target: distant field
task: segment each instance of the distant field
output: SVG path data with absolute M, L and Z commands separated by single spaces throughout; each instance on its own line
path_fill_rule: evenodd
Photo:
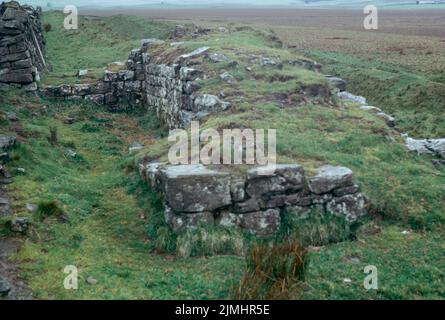
M 266 9 L 247 9 L 243 8 L 233 9 L 216 8 L 210 9 L 128 9 L 99 10 L 82 10 L 82 14 L 88 15 L 109 16 L 120 14 L 141 16 L 152 19 L 205 21 L 225 23 L 230 22 L 240 22 L 250 24 L 257 23 L 273 26 L 318 27 L 343 30 L 363 30 L 362 23 L 364 15 L 361 10 L 335 9 L 270 8 Z M 413 10 L 401 10 L 393 9 L 380 11 L 379 32 L 400 34 L 417 35 L 439 36 L 445 39 L 445 5 L 433 9 L 429 8 Z
M 120 13 L 142 16 L 151 19 L 172 20 L 178 23 L 191 22 L 207 25 L 248 24 L 264 29 L 271 29 L 290 47 L 320 62 L 325 66 L 323 72 L 340 76 L 348 80 L 348 91 L 366 96 L 371 104 L 377 105 L 396 116 L 402 129 L 414 137 L 445 137 L 445 121 L 443 114 L 445 107 L 445 12 L 439 4 L 434 10 L 419 6 L 415 9 L 398 10 L 390 9 L 379 11 L 379 29 L 375 31 L 368 31 L 363 28 L 364 13 L 360 10 L 350 10 L 273 8 L 263 9 L 174 9 L 169 10 L 155 9 L 95 11 L 81 12 L 85 14 L 108 16 Z

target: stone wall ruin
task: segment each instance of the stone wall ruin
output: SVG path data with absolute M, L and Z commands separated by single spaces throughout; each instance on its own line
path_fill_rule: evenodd
M 367 201 L 353 180 L 353 172 L 346 167 L 324 166 L 318 169 L 316 175 L 307 177 L 303 167 L 296 164 L 278 164 L 272 174 L 262 174 L 271 167 L 258 167 L 248 170 L 244 176 L 232 174 L 228 171 L 208 168 L 202 165 L 168 165 L 156 162 L 140 165 L 140 174 L 150 186 L 161 194 L 165 209 L 165 220 L 176 233 L 189 229 L 194 229 L 201 225 L 218 225 L 226 227 L 236 227 L 253 234 L 262 236 L 271 235 L 278 231 L 280 227 L 282 213 L 304 218 L 315 212 L 340 216 L 350 223 L 367 214 Z
M 159 120 L 168 128 L 183 127 L 193 120 L 219 110 L 224 110 L 230 107 L 230 103 L 222 101 L 217 97 L 209 94 L 195 94 L 200 87 L 196 81 L 203 73 L 195 68 L 188 67 L 185 58 L 194 54 L 179 57 L 177 63 L 169 64 L 160 64 L 154 63 L 149 48 L 153 45 L 163 41 L 155 39 L 146 39 L 142 41 L 141 48 L 132 50 L 123 70 L 114 72 L 106 70 L 102 80 L 92 84 L 80 84 L 53 86 L 47 86 L 41 90 L 45 96 L 62 99 L 87 99 L 107 106 L 110 110 L 117 111 L 133 108 L 145 108 L 155 111 Z
M 34 9 L 29 6 L 22 6 L 14 1 L 0 4 L 0 83 L 11 85 L 31 91 L 38 90 L 37 84 L 40 80 L 40 74 L 48 69 L 48 65 L 46 61 L 46 44 L 42 33 L 42 29 L 40 20 L 41 8 Z

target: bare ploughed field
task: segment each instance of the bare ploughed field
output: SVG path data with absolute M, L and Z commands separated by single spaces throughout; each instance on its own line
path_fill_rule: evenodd
M 214 26 L 225 25 L 229 23 L 246 24 L 262 28 L 273 29 L 277 34 L 288 46 L 303 50 L 339 53 L 345 53 L 367 60 L 379 61 L 399 66 L 412 71 L 433 74 L 445 72 L 445 9 L 433 10 L 426 9 L 386 10 L 379 10 L 379 29 L 370 31 L 363 28 L 363 20 L 365 16 L 361 10 L 325 9 L 281 9 L 277 8 L 257 9 L 236 9 L 210 8 L 208 9 L 115 9 L 107 11 L 92 11 L 84 10 L 80 13 L 86 15 L 107 16 L 119 14 L 142 16 L 151 19 L 155 19 L 175 21 L 179 23 L 192 22 L 197 24 Z
M 207 9 L 117 9 L 101 11 L 86 10 L 80 13 L 102 16 L 120 14 L 142 16 L 153 19 L 158 19 L 188 21 L 204 21 L 216 23 L 239 22 L 247 24 L 258 24 L 282 27 L 323 27 L 344 30 L 352 30 L 356 31 L 363 30 L 362 26 L 364 14 L 360 10 L 326 9 L 297 9 L 291 8 L 285 9 L 277 8 L 257 9 L 239 8 L 235 9 L 211 8 Z M 445 39 L 445 10 L 425 10 L 380 10 L 379 15 L 379 32 L 412 35 L 437 36 Z

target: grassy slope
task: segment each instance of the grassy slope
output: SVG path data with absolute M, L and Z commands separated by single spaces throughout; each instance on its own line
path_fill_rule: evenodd
M 141 18 L 116 16 L 99 20 L 91 18 L 79 17 L 78 30 L 65 30 L 63 26 L 64 15 L 60 12 L 52 12 L 44 15 L 43 22 L 51 25 L 51 30 L 46 35 L 48 42 L 48 58 L 53 68 L 52 72 L 43 78 L 43 83 L 47 85 L 69 83 L 78 83 L 79 79 L 75 76 L 78 70 L 88 68 L 89 75 L 81 80 L 86 82 L 93 81 L 101 76 L 107 64 L 116 61 L 121 61 L 125 62 L 128 57 L 130 50 L 139 47 L 141 39 L 154 37 L 165 38 L 171 30 L 171 25 L 151 22 Z
M 162 155 L 169 146 L 164 139 L 155 141 L 148 135 L 158 133 L 145 115 L 112 115 L 87 105 L 68 104 L 35 100 L 14 92 L 2 96 L 1 106 L 12 110 L 20 106 L 19 116 L 27 137 L 22 139 L 10 167 L 26 167 L 27 176 L 17 176 L 12 186 L 16 211 L 24 215 L 24 203 L 45 200 L 58 200 L 70 223 L 61 223 L 52 218 L 41 222 L 34 217 L 29 239 L 16 258 L 21 264 L 25 278 L 38 298 L 214 298 L 227 297 L 232 274 L 242 268 L 242 259 L 231 256 L 216 256 L 209 258 L 173 259 L 169 256 L 150 253 L 151 243 L 147 236 L 145 225 L 150 222 L 140 219 L 142 211 L 148 219 L 157 210 L 148 199 L 152 197 L 134 174 L 126 174 L 126 169 L 132 169 L 133 158 L 127 156 L 127 147 L 133 140 L 144 140 L 149 147 L 144 153 Z M 239 99 L 237 91 L 241 88 L 243 98 L 230 113 L 210 119 L 205 126 L 224 127 L 231 125 L 258 128 L 277 128 L 280 162 L 300 162 L 310 169 L 322 163 L 331 163 L 349 166 L 355 171 L 360 185 L 373 201 L 375 212 L 384 216 L 385 222 L 371 221 L 358 231 L 358 241 L 342 243 L 324 247 L 312 253 L 305 298 L 443 298 L 443 236 L 442 232 L 444 195 L 444 172 L 435 170 L 428 157 L 418 157 L 405 152 L 400 140 L 392 141 L 392 134 L 381 120 L 350 105 L 334 109 L 314 103 L 298 108 L 280 108 L 278 101 L 257 101 L 257 95 L 278 92 L 293 94 L 301 81 L 318 82 L 317 76 L 296 68 L 283 70 L 296 78 L 285 82 L 269 82 L 270 70 L 261 75 L 261 80 L 252 80 L 242 67 L 246 62 L 243 50 L 287 58 L 293 55 L 289 51 L 266 47 L 270 42 L 249 30 L 231 37 L 215 36 L 188 42 L 186 51 L 208 43 L 215 50 L 225 52 L 240 63 L 240 68 L 231 71 L 239 81 L 232 87 L 212 79 L 206 91 L 224 89 L 230 100 Z M 379 268 L 381 289 L 377 293 L 365 291 L 360 285 L 364 276 L 363 266 L 372 263 Z M 79 265 L 81 280 L 79 290 L 75 292 L 63 290 L 63 267 L 68 264 Z M 73 41 L 84 36 L 75 34 L 72 39 L 77 51 L 90 49 L 92 56 L 109 43 L 97 40 L 95 48 L 83 41 Z M 58 127 L 60 146 L 52 149 L 46 139 L 49 127 Z M 81 157 L 79 161 L 69 160 L 63 153 L 65 147 L 75 148 Z M 66 64 L 66 57 L 61 51 L 50 60 L 55 66 Z M 79 121 L 69 127 L 61 123 L 63 115 L 75 116 Z M 224 64 L 210 65 L 204 61 L 204 67 L 211 69 L 217 74 L 228 67 Z M 59 33 L 47 34 L 49 46 L 58 47 Z M 344 258 L 350 255 L 359 256 L 359 264 L 344 264 Z M 91 275 L 100 281 L 96 286 L 86 285 L 82 280 Z M 45 103 L 51 111 L 47 114 L 32 116 Z M 411 226 L 420 230 L 403 236 L 400 231 Z M 353 280 L 352 285 L 343 285 L 342 280 L 347 277 Z M 6 132 L 14 129 L 2 122 Z
M 19 97 L 17 91 L 6 102 L 6 109 L 18 111 L 13 105 L 20 105 L 18 113 L 23 130 L 20 144 L 13 152 L 14 161 L 8 167 L 26 167 L 26 175 L 16 176 L 12 188 L 16 215 L 30 216 L 33 226 L 22 250 L 15 258 L 21 262 L 22 274 L 33 291 L 36 298 L 79 299 L 119 299 L 222 298 L 227 296 L 230 282 L 229 274 L 239 269 L 240 259 L 235 257 L 222 257 L 174 260 L 171 256 L 150 254 L 151 245 L 147 238 L 145 223 L 140 214 L 153 209 L 146 207 L 147 200 L 137 198 L 145 189 L 131 166 L 129 175 L 125 174 L 126 165 L 133 163 L 131 157 L 126 161 L 128 147 L 134 139 L 150 141 L 144 126 L 145 116 L 140 118 L 106 113 L 98 110 L 96 106 L 48 102 L 50 111 L 46 114 L 32 116 L 32 112 L 38 112 L 43 103 L 28 97 Z M 39 219 L 38 215 L 26 213 L 25 204 L 56 200 L 65 213 L 68 221 L 64 223 L 55 218 Z M 76 265 L 79 269 L 79 291 L 70 291 L 63 289 L 64 265 Z M 59 146 L 51 147 L 46 138 L 49 134 L 49 127 L 57 127 Z M 67 147 L 75 149 L 78 154 L 77 159 L 71 159 L 63 153 Z M 67 115 L 77 119 L 74 125 L 64 125 L 61 120 Z M 86 285 L 85 280 L 89 275 L 99 280 L 96 286 Z
M 445 124 L 443 114 L 445 106 L 445 58 L 443 54 L 445 43 L 439 35 L 433 34 L 429 37 L 394 33 L 372 32 L 360 30 L 342 30 L 311 27 L 281 27 L 275 29 L 285 42 L 294 45 L 316 60 L 324 64 L 324 72 L 341 76 L 348 81 L 348 90 L 356 94 L 363 95 L 368 98 L 370 104 L 378 106 L 395 116 L 401 129 L 416 137 L 445 137 Z

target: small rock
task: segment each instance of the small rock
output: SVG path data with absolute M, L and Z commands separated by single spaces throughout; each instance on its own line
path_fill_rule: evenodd
M 187 54 L 184 54 L 179 57 L 182 59 L 189 59 L 194 58 L 201 55 L 210 49 L 210 47 L 201 47 Z
M 361 106 L 360 109 L 366 111 L 378 112 L 378 113 L 383 111 L 380 108 L 372 106 Z
M 230 103 L 222 101 L 216 96 L 208 94 L 205 94 L 198 96 L 195 98 L 194 105 L 195 110 L 193 111 L 210 111 L 227 110 L 231 105 Z
M 87 283 L 91 285 L 96 285 L 98 283 L 97 279 L 93 278 L 95 277 L 89 276 L 86 280 Z
M 69 156 L 67 157 L 75 158 L 77 157 L 77 153 L 74 150 L 70 149 L 66 149 L 65 151 L 65 155 Z
M 279 59 L 277 59 L 266 57 L 261 57 L 260 60 L 260 64 L 263 66 L 269 66 L 276 67 L 280 69 L 284 66 L 283 65 Z
M 401 233 L 401 234 L 406 235 L 410 234 L 410 232 L 406 230 L 403 230 Z
M 11 219 L 10 225 L 11 231 L 19 233 L 25 233 L 28 229 L 28 218 L 24 217 L 17 217 L 12 220 Z
M 383 112 L 381 112 L 377 113 L 377 117 L 378 116 L 385 120 L 388 126 L 390 127 L 394 127 L 396 124 L 396 122 L 395 118 Z
M 27 203 L 26 205 L 26 209 L 27 211 L 32 213 L 37 211 L 38 209 L 38 205 Z
M 0 197 L 0 216 L 9 216 L 13 213 L 12 212 L 9 199 L 8 199 L 4 197 Z
M 80 69 L 77 74 L 78 77 L 83 77 L 87 75 L 88 74 L 88 70 L 86 69 Z
M 220 79 L 224 81 L 225 82 L 229 83 L 229 84 L 234 82 L 235 78 L 229 73 L 228 72 L 224 72 L 224 73 L 220 75 Z
M 10 148 L 14 145 L 16 141 L 16 137 L 12 136 L 10 136 L 0 135 L 0 150 L 4 150 L 5 151 Z
M 332 76 L 326 76 L 326 80 L 336 89 L 341 92 L 346 90 L 346 81 L 338 77 Z
M 4 277 L 0 275 L 0 296 L 2 296 L 4 297 L 8 295 L 11 289 L 11 287 L 9 283 Z
M 209 60 L 215 63 L 224 62 L 229 60 L 229 58 L 225 55 L 221 53 L 212 53 L 207 56 Z
M 5 112 L 6 119 L 10 121 L 18 121 L 18 118 L 16 113 L 11 111 L 12 112 Z
M 73 124 L 75 120 L 74 118 L 70 117 L 64 117 L 63 119 L 63 123 L 66 124 Z
M 352 283 L 352 280 L 350 278 L 347 278 L 343 279 L 343 281 L 344 284 L 348 284 Z
M 26 169 L 19 167 L 20 168 L 16 168 L 16 172 L 19 174 L 26 174 Z
M 142 143 L 138 142 L 133 142 L 131 146 L 129 148 L 129 153 L 130 153 L 141 150 L 142 148 L 143 150 L 144 145 Z
M 338 92 L 337 95 L 340 99 L 345 100 L 350 100 L 354 102 L 358 103 L 362 105 L 366 105 L 367 101 L 365 97 L 359 96 L 354 95 L 346 91 L 340 91 L 342 92 Z

